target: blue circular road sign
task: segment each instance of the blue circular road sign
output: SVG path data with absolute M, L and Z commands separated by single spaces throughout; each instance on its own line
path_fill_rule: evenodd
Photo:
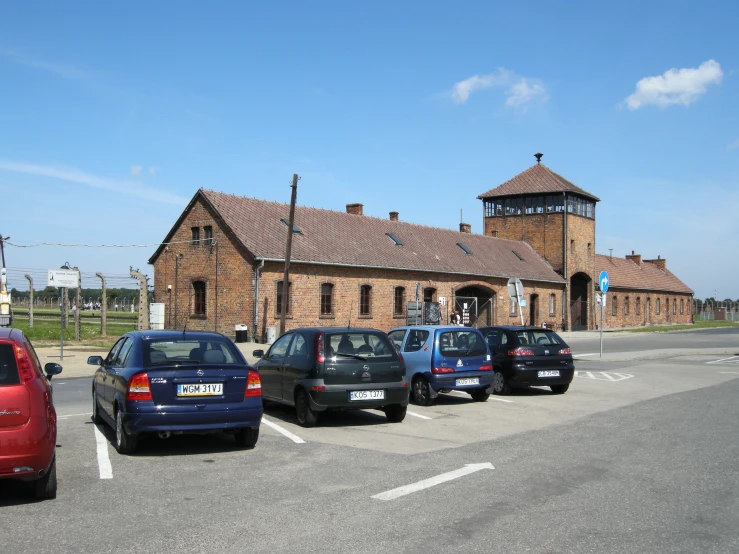
M 605 270 L 600 273 L 599 280 L 599 284 L 601 292 L 605 293 L 608 289 L 609 283 L 609 279 L 608 274 Z

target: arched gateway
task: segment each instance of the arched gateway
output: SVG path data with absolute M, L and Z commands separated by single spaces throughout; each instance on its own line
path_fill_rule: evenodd
M 465 325 L 475 327 L 481 327 L 494 325 L 496 320 L 497 295 L 493 289 L 481 283 L 479 284 L 463 284 L 454 291 L 454 302 L 453 307 L 462 317 L 462 321 Z

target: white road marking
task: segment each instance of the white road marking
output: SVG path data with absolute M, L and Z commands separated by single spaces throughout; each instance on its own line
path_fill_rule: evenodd
M 108 453 L 108 441 L 104 435 L 95 424 L 94 429 L 97 446 L 97 457 L 99 468 L 100 479 L 112 479 L 113 477 L 112 468 Z
M 609 374 L 605 372 L 601 373 L 609 380 L 614 382 L 617 380 Z
M 287 430 L 280 426 L 270 421 L 263 417 L 261 422 L 271 428 L 277 431 L 293 441 L 298 444 L 303 444 L 306 442 L 296 435 Z
M 507 403 L 514 403 L 514 401 L 497 397 L 495 396 L 491 396 L 490 395 L 489 400 L 492 400 Z
M 720 374 L 724 374 L 739 375 L 739 372 L 727 371 L 729 372 L 717 372 Z
M 57 419 L 63 420 L 72 417 L 90 416 L 92 414 L 90 413 L 78 413 L 76 414 L 69 414 L 59 415 L 58 414 Z
M 592 356 L 599 355 L 599 353 L 586 353 L 584 354 L 573 354 L 573 357 L 577 357 Z
M 465 467 L 408 485 L 400 487 L 381 493 L 372 496 L 372 498 L 379 500 L 392 500 L 428 488 L 486 469 L 495 469 L 491 462 L 486 463 L 472 464 L 466 464 Z
M 419 418 L 427 420 L 430 420 L 434 418 L 432 418 L 424 415 L 409 411 L 405 412 L 409 415 Z
M 709 364 L 718 363 L 730 360 L 739 359 L 739 356 L 733 356 L 726 358 L 712 361 L 708 362 L 705 363 Z
M 575 371 L 575 377 L 586 377 L 593 380 L 612 382 L 619 382 L 634 377 L 634 375 L 614 372 L 602 372 L 580 371 Z

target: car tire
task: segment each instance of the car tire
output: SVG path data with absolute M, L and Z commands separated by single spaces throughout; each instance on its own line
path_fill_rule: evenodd
M 501 371 L 495 370 L 493 377 L 493 381 L 490 387 L 494 394 L 499 395 L 509 395 L 511 388 L 505 375 Z
M 394 405 L 390 405 L 385 408 L 385 414 L 387 418 L 390 423 L 400 423 L 405 419 L 407 411 L 407 406 L 401 406 L 399 403 Z
M 138 445 L 138 436 L 130 434 L 126 431 L 123 425 L 121 411 L 116 409 L 115 441 L 116 440 L 115 446 L 117 451 L 121 454 L 129 454 L 134 453 Z
M 418 375 L 412 380 L 412 396 L 415 403 L 422 406 L 430 406 L 433 402 L 430 392 L 430 386 L 425 377 Z
M 307 393 L 301 389 L 296 393 L 295 404 L 297 419 L 299 424 L 303 427 L 309 428 L 315 426 L 318 418 L 316 412 L 311 408 L 309 399 Z
M 54 455 L 54 457 L 48 472 L 40 479 L 34 482 L 35 491 L 35 497 L 41 499 L 56 499 L 57 491 L 56 459 Z
M 237 446 L 244 448 L 250 449 L 254 448 L 258 440 L 259 434 L 259 429 L 249 428 L 244 428 L 238 430 L 234 435 Z
M 99 405 L 95 391 L 93 389 L 92 398 L 92 412 L 91 419 L 93 423 L 97 425 L 103 423 L 103 420 L 99 412 Z
M 561 385 L 550 385 L 550 388 L 554 394 L 564 394 L 568 390 L 570 385 L 568 384 L 565 384 Z
M 478 402 L 484 402 L 488 400 L 490 393 L 488 393 L 486 388 L 482 388 L 474 390 L 470 393 L 473 401 Z

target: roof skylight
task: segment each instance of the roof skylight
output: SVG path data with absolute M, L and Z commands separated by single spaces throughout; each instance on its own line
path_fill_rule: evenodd
M 296 234 L 303 234 L 301 230 L 293 223 L 292 232 Z M 281 222 L 287 227 L 289 226 L 289 222 L 288 220 L 283 218 L 282 220 L 281 218 Z
M 396 246 L 403 246 L 403 244 L 401 240 L 395 235 L 391 233 L 386 233 L 386 237 L 387 236 L 394 242 Z
M 457 245 L 458 246 L 466 253 L 464 254 L 471 255 L 472 253 L 471 251 L 464 243 L 458 242 Z
M 525 261 L 523 257 L 517 252 L 512 250 L 512 251 L 521 261 Z

